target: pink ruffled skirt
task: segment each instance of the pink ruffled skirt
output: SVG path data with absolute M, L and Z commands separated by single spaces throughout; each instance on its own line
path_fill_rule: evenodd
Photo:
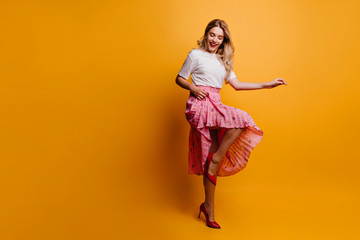
M 255 123 L 251 116 L 246 112 L 242 110 L 222 104 L 219 93 L 220 89 L 208 86 L 198 86 L 209 93 L 207 97 L 201 100 L 190 94 L 186 104 L 185 116 L 191 127 L 189 137 L 188 172 L 190 174 L 203 175 L 205 162 L 209 154 L 211 143 L 210 128 L 218 128 L 218 143 L 219 145 L 227 128 L 246 128 L 227 151 L 218 171 L 218 176 L 230 176 L 240 171 L 246 166 L 251 152 L 254 148 L 261 140 L 263 136 L 263 132 Z

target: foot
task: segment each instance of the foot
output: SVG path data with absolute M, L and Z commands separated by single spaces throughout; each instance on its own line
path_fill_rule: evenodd
M 209 206 L 207 202 L 204 202 L 204 206 L 208 215 L 210 221 L 213 222 L 214 220 L 214 210 L 213 208 Z

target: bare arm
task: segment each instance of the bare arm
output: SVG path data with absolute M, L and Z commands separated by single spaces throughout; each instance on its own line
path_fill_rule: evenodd
M 185 79 L 182 77 L 178 75 L 175 80 L 176 84 L 185 89 L 190 90 L 190 91 L 196 98 L 200 99 L 200 100 L 204 98 L 208 93 L 202 89 L 198 87 L 197 86 L 190 83 Z
M 287 85 L 287 84 L 283 79 L 279 78 L 274 79 L 273 81 L 267 82 L 258 83 L 242 82 L 238 81 L 238 79 L 237 78 L 233 78 L 229 80 L 229 84 L 236 90 L 254 90 L 259 89 L 272 88 L 283 84 Z

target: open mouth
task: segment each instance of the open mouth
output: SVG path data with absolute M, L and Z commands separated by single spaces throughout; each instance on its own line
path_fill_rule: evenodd
M 218 45 L 214 43 L 212 43 L 210 41 L 210 46 L 212 47 L 216 47 Z

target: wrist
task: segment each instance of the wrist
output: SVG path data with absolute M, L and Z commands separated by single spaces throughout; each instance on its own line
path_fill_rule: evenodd
M 191 85 L 190 83 L 189 88 L 190 93 L 193 89 L 194 85 L 192 84 Z
M 268 82 L 264 82 L 266 83 L 262 83 L 262 88 L 266 88 L 264 89 L 269 88 L 269 86 Z

